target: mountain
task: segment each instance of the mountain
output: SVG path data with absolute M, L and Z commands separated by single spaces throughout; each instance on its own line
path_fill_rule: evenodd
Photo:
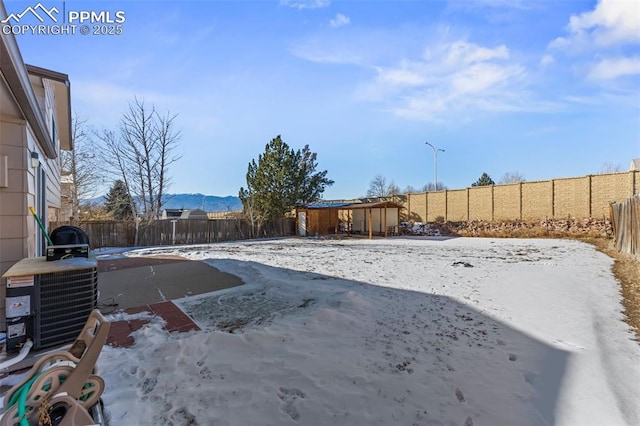
M 202 209 L 208 212 L 233 211 L 242 210 L 242 204 L 239 198 L 235 196 L 227 196 L 223 197 L 210 195 L 204 195 L 199 193 L 195 194 L 184 194 L 166 194 L 162 197 L 165 201 L 162 209 Z M 88 201 L 92 204 L 104 205 L 104 196 L 99 196 Z
M 242 210 L 242 204 L 239 198 L 235 196 L 224 196 L 226 197 L 199 194 L 167 194 L 164 196 L 166 201 L 162 209 L 202 209 L 208 212 L 233 211 Z

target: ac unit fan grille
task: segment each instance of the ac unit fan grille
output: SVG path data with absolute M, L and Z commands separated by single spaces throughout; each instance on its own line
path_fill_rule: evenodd
M 40 305 L 39 324 L 36 324 L 35 343 L 40 348 L 73 341 L 81 331 L 91 311 L 97 304 L 97 268 L 86 269 L 45 274 L 40 276 L 39 307 Z

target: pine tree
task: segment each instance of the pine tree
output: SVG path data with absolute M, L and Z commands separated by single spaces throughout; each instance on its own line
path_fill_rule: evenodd
M 265 145 L 265 152 L 258 157 L 258 161 L 252 160 L 249 164 L 246 176 L 247 188 L 240 188 L 239 196 L 246 212 L 255 224 L 267 220 L 279 218 L 297 206 L 305 204 L 319 199 L 326 187 L 332 185 L 333 181 L 326 178 L 327 171 L 317 172 L 317 154 L 312 152 L 307 144 L 302 150 L 294 151 L 278 136 Z
M 481 177 L 476 182 L 471 185 L 473 187 L 480 186 L 484 186 L 495 185 L 495 183 L 487 173 L 486 172 L 481 175 Z
M 105 198 L 105 209 L 115 220 L 127 220 L 133 218 L 133 201 L 129 195 L 123 180 L 116 180 L 111 188 Z

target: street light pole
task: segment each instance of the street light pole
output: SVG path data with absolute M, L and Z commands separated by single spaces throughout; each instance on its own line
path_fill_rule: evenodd
M 434 179 L 435 191 L 438 191 L 437 182 L 437 154 L 439 151 L 444 152 L 446 151 L 443 149 L 438 149 L 428 142 L 428 141 L 424 143 L 432 148 L 434 156 Z

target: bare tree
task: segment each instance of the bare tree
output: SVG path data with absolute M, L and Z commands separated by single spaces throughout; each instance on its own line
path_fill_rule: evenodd
M 415 193 L 419 192 L 416 188 L 411 185 L 409 185 L 405 187 L 405 189 L 401 192 L 404 194 L 408 194 Z
M 143 101 L 136 98 L 129 105 L 128 110 L 122 115 L 118 132 L 104 130 L 97 135 L 102 142 L 102 157 L 111 174 L 122 181 L 130 197 L 131 210 L 136 221 L 136 245 L 139 237 L 139 220 L 151 221 L 158 218 L 163 204 L 163 196 L 169 184 L 169 167 L 181 157 L 173 153 L 180 140 L 180 132 L 175 129 L 175 119 L 178 115 L 160 115 L 153 106 L 147 107 Z
M 136 216 L 140 215 L 148 221 L 159 217 L 163 202 L 163 197 L 169 184 L 169 177 L 168 172 L 169 166 L 181 157 L 173 153 L 180 140 L 180 132 L 175 130 L 175 119 L 178 115 L 160 115 L 153 106 L 147 107 L 144 102 L 136 98 L 129 106 L 127 111 L 122 115 L 119 132 L 103 131 L 99 138 L 103 141 L 103 151 L 105 163 L 109 165 L 112 173 L 122 180 L 136 205 L 133 210 Z
M 437 187 L 437 189 L 433 182 L 429 182 L 423 186 L 422 189 L 423 192 L 439 191 L 449 189 L 442 182 L 438 182 Z
M 169 166 L 180 159 L 182 157 L 173 153 L 180 140 L 180 132 L 175 129 L 174 121 L 178 114 L 171 114 L 168 112 L 164 115 L 156 114 L 155 136 L 157 140 L 157 157 L 153 169 L 153 173 L 156 178 L 157 183 L 154 189 L 156 193 L 156 202 L 154 208 L 154 214 L 157 218 L 164 203 L 163 198 L 165 191 L 171 183 L 170 177 L 167 173 Z M 204 198 L 203 200 L 203 209 L 204 207 Z
M 509 184 L 514 183 L 525 182 L 526 180 L 524 176 L 517 172 L 508 172 L 503 175 L 503 176 L 499 181 L 500 184 Z
M 102 149 L 102 155 L 104 163 L 108 168 L 111 173 L 121 178 L 124 187 L 128 195 L 127 199 L 130 204 L 130 208 L 135 225 L 134 246 L 138 246 L 139 236 L 139 226 L 140 224 L 138 210 L 138 206 L 133 196 L 132 184 L 131 182 L 133 178 L 128 168 L 129 162 L 129 158 L 127 154 L 126 147 L 118 138 L 113 131 L 104 130 L 97 136 L 103 142 Z
M 71 212 L 71 219 L 76 225 L 80 218 L 80 214 L 81 204 L 89 202 L 89 199 L 95 197 L 101 181 L 100 169 L 94 143 L 90 136 L 86 119 L 79 117 L 76 113 L 72 120 L 72 127 L 71 132 L 73 149 L 69 151 L 61 151 L 61 173 L 64 181 L 69 186 L 69 205 Z
M 616 173 L 622 172 L 622 166 L 618 165 L 615 165 L 611 163 L 604 163 L 601 169 L 601 173 L 603 174 Z
M 370 187 L 367 191 L 367 197 L 388 197 L 400 194 L 400 190 L 398 187 L 393 181 L 387 184 L 386 178 L 381 175 L 376 175 L 370 183 Z
M 250 235 L 253 238 L 257 237 L 264 222 L 264 218 L 255 206 L 255 198 L 250 190 L 244 190 L 243 196 L 243 209 L 245 216 L 251 224 Z

